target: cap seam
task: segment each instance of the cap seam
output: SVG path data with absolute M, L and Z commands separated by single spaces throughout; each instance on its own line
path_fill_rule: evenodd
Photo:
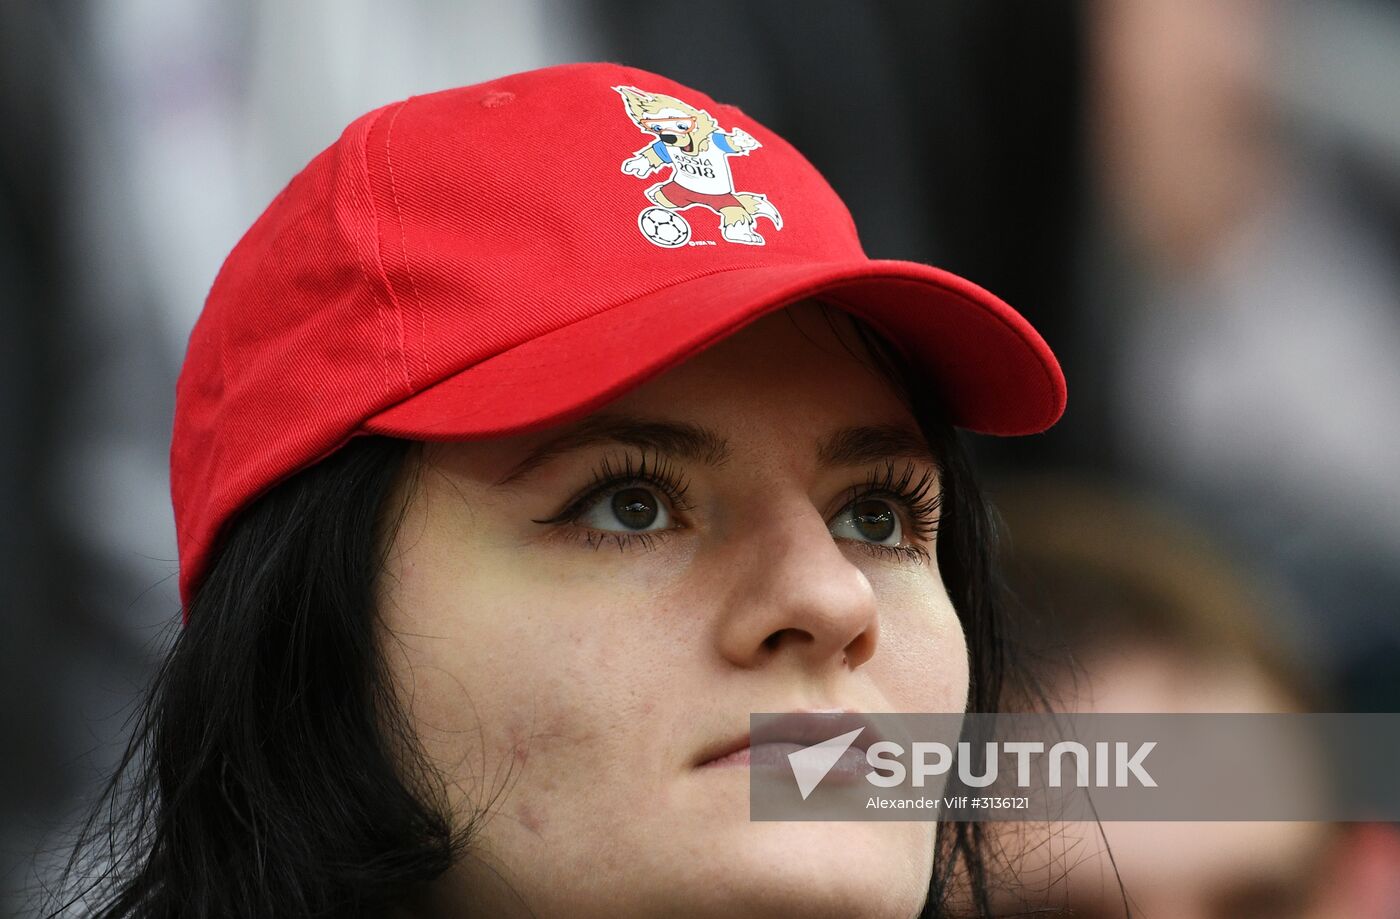
M 396 115 L 409 100 L 404 100 L 394 105 L 384 107 L 367 127 L 362 145 L 360 166 L 373 222 L 373 244 L 372 248 L 374 268 L 380 284 L 375 285 L 362 264 L 361 269 L 372 286 L 382 286 L 388 297 L 390 307 L 398 318 L 402 316 L 402 308 L 386 267 L 381 234 L 379 230 L 381 220 L 374 193 L 374 186 L 369 173 L 368 158 L 369 139 L 379 123 L 392 109 Z M 384 355 L 385 393 L 394 391 L 391 381 L 392 347 L 391 342 L 394 332 L 387 326 L 382 303 L 378 311 Z M 401 358 L 399 363 L 406 390 L 406 395 L 411 395 L 415 390 Z M 400 330 L 400 358 L 403 355 L 402 321 L 395 321 Z
M 367 259 L 355 259 L 356 264 L 367 285 L 375 294 L 375 312 L 380 335 L 382 383 L 386 395 L 393 392 L 390 367 L 390 340 L 382 298 L 379 294 L 381 285 L 391 304 L 394 300 L 394 295 L 383 267 L 378 238 L 378 214 L 367 166 L 369 137 L 380 120 L 388 111 L 387 106 L 378 111 L 366 126 L 360 148 L 360 172 L 370 213 L 372 242 Z M 377 270 L 378 284 L 365 263 L 371 260 Z
M 426 377 L 426 362 L 423 346 L 426 339 L 421 298 L 408 254 L 402 204 L 399 195 L 392 160 L 392 135 L 397 119 L 413 97 L 402 102 L 395 111 L 386 129 L 384 152 L 395 216 L 399 231 L 399 238 L 404 267 L 408 278 L 413 301 L 420 319 L 419 362 Z M 414 389 L 405 339 L 403 309 L 400 303 L 398 324 L 403 373 L 410 390 Z

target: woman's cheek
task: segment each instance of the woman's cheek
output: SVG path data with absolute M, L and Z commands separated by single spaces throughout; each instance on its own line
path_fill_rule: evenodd
M 867 664 L 895 712 L 962 712 L 966 707 L 970 675 L 966 637 L 955 610 L 940 580 L 927 578 L 927 568 L 923 576 L 902 572 L 872 577 L 880 608 L 880 638 L 875 657 Z
M 635 673 L 671 644 L 682 624 L 676 609 L 687 607 L 685 569 L 664 546 L 654 551 L 636 547 L 620 551 L 614 545 L 595 548 L 566 540 L 550 540 L 517 551 L 486 554 L 474 588 L 489 600 L 481 605 L 488 621 L 475 630 L 491 647 L 509 651 L 494 661 L 506 669 L 495 672 L 500 687 L 527 685 L 533 694 L 532 706 L 551 704 L 553 696 L 566 696 L 572 701 L 600 706 L 618 705 L 624 688 L 636 686 Z

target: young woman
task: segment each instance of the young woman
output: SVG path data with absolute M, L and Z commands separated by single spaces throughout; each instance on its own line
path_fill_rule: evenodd
M 609 65 L 568 65 L 408 100 L 363 116 L 286 187 L 227 259 L 192 336 L 179 387 L 171 458 L 185 624 L 157 678 L 125 761 L 73 862 L 73 893 L 97 916 L 973 916 L 987 911 L 985 854 L 975 825 L 922 823 L 749 821 L 747 716 L 762 711 L 995 711 L 1004 673 L 989 523 L 955 428 L 1011 435 L 1046 429 L 1064 409 L 1064 381 L 1046 345 L 1015 312 L 984 290 L 930 266 L 866 259 L 842 203 L 797 151 L 742 113 L 656 75 Z

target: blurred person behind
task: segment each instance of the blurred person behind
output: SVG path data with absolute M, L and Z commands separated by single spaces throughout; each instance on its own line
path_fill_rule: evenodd
M 1400 648 L 1400 480 L 1393 472 L 1400 441 L 1400 158 L 1394 100 L 1400 91 L 1400 5 L 1363 0 L 1323 4 L 1235 0 L 1184 0 L 1168 3 L 1098 0 L 1085 6 L 1089 152 L 1099 221 L 1085 255 L 1095 277 L 1086 290 L 1113 346 L 1105 356 L 1115 410 L 1110 430 L 1123 466 L 1137 481 L 1189 507 L 1304 601 L 1288 624 L 1310 647 L 1309 671 L 1327 670 L 1360 687 L 1339 701 L 1347 709 L 1385 711 L 1400 706 L 1400 688 L 1391 662 Z M 1261 611 L 1272 622 L 1280 610 Z
M 1330 703 L 1315 679 L 1310 655 L 1275 629 L 1269 608 L 1283 601 L 1277 591 L 1246 576 L 1215 540 L 1158 506 L 1091 484 L 1061 478 L 1006 483 L 995 492 L 1012 540 L 1008 571 L 1020 603 L 1021 639 L 1057 711 L 1090 713 L 1249 713 L 1330 711 Z M 1108 822 L 1094 824 L 1011 825 L 1028 830 L 1019 859 L 1010 867 L 1024 899 L 1016 907 L 1052 905 L 1082 919 L 1125 915 L 1124 891 L 1133 916 L 1169 919 L 1391 919 L 1400 914 L 1400 835 L 1393 826 L 1308 822 Z

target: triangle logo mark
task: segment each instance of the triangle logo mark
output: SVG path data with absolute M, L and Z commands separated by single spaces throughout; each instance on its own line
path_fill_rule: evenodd
M 805 802 L 816 786 L 821 782 L 864 729 L 861 727 L 841 735 L 788 754 L 788 758 L 802 798 Z

